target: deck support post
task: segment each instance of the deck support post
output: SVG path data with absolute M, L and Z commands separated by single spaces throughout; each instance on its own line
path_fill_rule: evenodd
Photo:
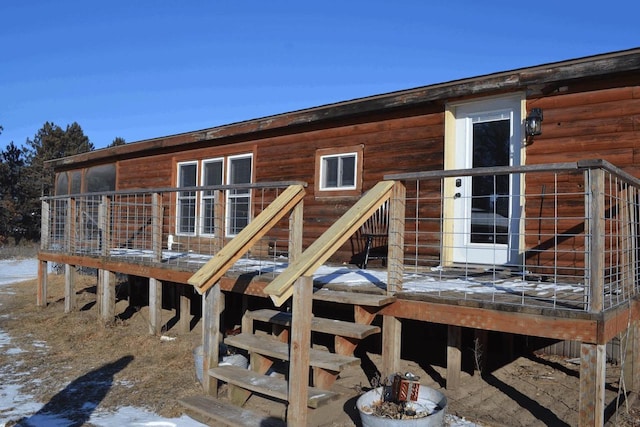
M 176 284 L 178 288 L 178 313 L 179 317 L 178 324 L 178 332 L 185 334 L 190 331 L 190 312 L 191 307 L 190 292 L 190 285 Z
M 36 300 L 36 305 L 39 307 L 46 307 L 47 303 L 48 283 L 48 265 L 47 261 L 38 261 L 38 282 Z
M 454 390 L 458 388 L 460 384 L 461 371 L 462 339 L 461 341 L 462 332 L 462 328 L 458 326 L 448 325 L 447 348 L 446 383 L 446 390 Z
M 606 345 L 582 343 L 580 355 L 579 402 L 579 419 L 578 426 L 583 427 L 600 426 L 604 425 L 605 393 L 606 355 Z
M 74 290 L 76 272 L 75 266 L 67 264 L 65 264 L 65 296 L 64 313 L 70 313 L 76 309 L 76 301 L 75 288 Z
M 114 320 L 115 314 L 115 274 L 107 270 L 99 269 L 98 272 L 98 290 L 99 288 L 100 313 L 99 320 L 104 324 L 110 323 Z
M 622 366 L 625 389 L 626 393 L 636 393 L 640 392 L 640 319 L 631 321 L 625 338 L 622 342 L 622 348 L 624 352 L 624 361 Z
M 149 278 L 149 334 L 154 335 L 158 335 L 161 333 L 162 325 L 162 283 L 160 280 L 153 278 Z
M 382 337 L 382 372 L 383 378 L 400 370 L 401 354 L 401 343 L 402 325 L 400 320 L 393 316 L 388 316 L 383 316 Z
M 313 293 L 313 279 L 309 276 L 301 276 L 294 284 L 292 311 L 291 333 L 289 379 L 300 379 L 296 381 L 289 381 L 288 398 L 287 426 L 307 426 L 307 412 L 308 390 L 309 366 L 311 338 L 312 297 Z
M 221 340 L 220 323 L 221 315 L 225 306 L 219 282 L 204 292 L 203 298 L 203 308 L 202 306 L 203 319 L 203 387 L 206 393 L 213 396 L 217 396 L 218 390 L 218 380 L 208 374 L 209 369 L 218 366 L 219 354 L 219 345 Z
M 36 306 L 41 307 L 46 306 L 47 295 L 48 263 L 45 261 L 39 261 L 38 266 L 38 277 L 36 297 Z M 50 206 L 49 202 L 43 200 L 41 208 L 41 237 L 40 250 L 48 250 L 50 242 L 50 230 L 49 226 L 50 222 Z

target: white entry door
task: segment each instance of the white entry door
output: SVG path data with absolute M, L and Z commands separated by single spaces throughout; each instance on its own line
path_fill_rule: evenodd
M 520 177 L 516 175 L 461 176 L 455 179 L 452 219 L 453 226 L 453 262 L 458 263 L 489 264 L 499 265 L 515 262 L 518 253 L 520 205 Z M 455 108 L 455 154 L 454 169 L 469 169 L 473 168 L 521 165 L 521 99 L 511 97 L 460 105 Z

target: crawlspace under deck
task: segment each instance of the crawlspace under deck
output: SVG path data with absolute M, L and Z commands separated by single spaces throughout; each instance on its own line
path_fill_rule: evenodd
M 383 306 L 369 306 L 365 303 L 352 303 L 359 315 L 370 319 L 377 315 L 383 316 L 383 348 L 392 349 L 383 354 L 383 372 L 394 372 L 399 370 L 401 341 L 401 319 L 406 319 L 448 325 L 446 389 L 454 389 L 459 386 L 461 370 L 461 329 L 467 328 L 581 342 L 579 418 L 579 425 L 592 426 L 604 424 L 605 403 L 604 398 L 605 344 L 631 326 L 631 337 L 640 336 L 640 300 L 636 297 L 603 312 L 591 313 L 585 310 L 579 284 L 550 284 L 539 278 L 524 277 L 507 270 L 474 272 L 429 270 L 404 274 L 403 291 L 395 293 L 393 302 Z M 175 257 L 156 263 L 121 255 L 106 257 L 68 255 L 41 251 L 38 297 L 40 303 L 46 303 L 46 264 L 49 262 L 100 269 L 106 271 L 150 278 L 150 293 L 163 281 L 186 284 L 193 273 L 207 260 L 178 264 Z M 386 294 L 385 286 L 378 278 L 387 276 L 383 270 L 361 270 L 345 266 L 322 266 L 314 276 L 314 300 L 320 296 L 319 288 L 362 293 Z M 263 290 L 287 263 L 272 262 L 259 271 L 251 267 L 256 260 L 244 260 L 241 268 L 230 272 L 219 281 L 221 291 L 267 298 Z M 627 357 L 625 380 L 630 391 L 640 391 L 640 378 L 636 354 L 640 351 L 640 339 L 633 339 Z M 356 276 L 363 279 L 356 284 L 337 280 L 326 281 L 330 278 Z
M 538 277 L 525 276 L 507 269 L 489 270 L 464 268 L 413 270 L 408 268 L 404 278 L 403 290 L 394 294 L 397 301 L 380 309 L 376 314 L 448 325 L 556 339 L 604 344 L 626 328 L 629 314 L 636 318 L 636 303 L 622 305 L 618 308 L 599 313 L 586 312 L 582 288 L 579 284 L 550 283 Z M 210 258 L 202 255 L 175 252 L 164 253 L 162 262 L 155 262 L 143 251 L 119 249 L 107 257 L 70 255 L 41 251 L 38 258 L 42 261 L 86 267 L 183 284 Z M 361 270 L 351 266 L 322 266 L 314 276 L 314 287 L 351 292 L 385 294 L 384 269 Z M 221 281 L 221 290 L 267 298 L 262 289 L 287 266 L 286 260 L 260 260 L 242 259 Z

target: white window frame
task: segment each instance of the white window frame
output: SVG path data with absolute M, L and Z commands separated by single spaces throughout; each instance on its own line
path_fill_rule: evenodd
M 178 162 L 177 166 L 176 187 L 178 188 L 176 200 L 176 222 L 175 229 L 177 235 L 190 236 L 194 236 L 197 234 L 198 226 L 198 201 L 197 194 L 185 197 L 182 196 L 181 185 L 181 169 L 183 166 L 194 165 L 196 166 L 196 185 L 197 187 L 199 162 L 197 161 L 187 161 L 183 162 Z M 181 202 L 184 200 L 193 200 L 194 205 L 193 232 L 182 231 L 181 224 L 182 217 Z
M 207 191 L 202 191 L 199 203 L 200 209 L 200 220 L 199 235 L 207 237 L 212 237 L 216 235 L 215 230 L 214 233 L 207 233 L 205 230 L 205 212 L 206 214 L 205 204 L 210 200 L 214 201 L 214 194 L 207 194 Z M 210 163 L 220 163 L 222 167 L 221 176 L 221 185 L 224 185 L 225 179 L 225 157 L 217 157 L 203 160 L 199 179 L 202 186 L 205 185 L 205 181 L 206 165 Z M 213 208 L 215 213 L 215 200 Z
M 320 156 L 320 185 L 319 187 L 320 191 L 330 191 L 353 190 L 357 189 L 358 175 L 358 152 L 347 152 L 345 153 L 329 154 Z M 326 186 L 327 162 L 325 161 L 331 158 L 338 158 L 337 182 L 337 186 L 333 187 Z M 354 159 L 353 174 L 353 185 L 342 185 L 342 159 L 349 157 Z
M 233 232 L 235 227 L 231 219 L 232 205 L 237 198 L 248 197 L 247 218 L 247 223 L 251 222 L 252 214 L 251 208 L 252 202 L 252 191 L 249 189 L 246 193 L 232 194 L 233 190 L 227 190 L 226 199 L 226 211 L 225 215 L 226 219 L 225 223 L 226 235 L 231 237 L 237 235 L 237 233 Z M 253 153 L 247 153 L 227 157 L 226 162 L 226 184 L 231 185 L 236 184 L 231 182 L 231 178 L 232 168 L 231 163 L 235 160 L 249 158 L 251 161 L 251 167 L 249 183 L 253 183 L 254 175 L 254 166 Z

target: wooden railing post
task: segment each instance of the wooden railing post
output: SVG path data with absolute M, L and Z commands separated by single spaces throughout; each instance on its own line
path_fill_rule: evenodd
M 152 193 L 152 219 L 151 223 L 152 237 L 152 241 L 153 261 L 157 263 L 162 262 L 162 236 L 163 238 L 162 227 L 163 216 L 162 197 L 160 193 Z
M 40 307 L 46 307 L 48 278 L 48 265 L 47 261 L 39 261 L 38 266 L 38 280 L 36 298 L 36 305 Z M 41 217 L 41 242 L 40 246 L 41 250 L 48 250 L 50 245 L 50 203 L 46 200 L 42 200 Z
M 216 378 L 209 375 L 209 370 L 214 367 L 218 366 L 219 354 L 219 344 L 221 340 L 220 325 L 220 317 L 225 305 L 219 282 L 204 292 L 203 299 L 203 386 L 206 393 L 213 396 L 217 396 L 218 382 Z
M 388 267 L 387 293 L 391 295 L 402 290 L 402 286 L 404 271 L 404 244 L 405 222 L 406 189 L 403 183 L 396 181 L 391 192 L 389 208 Z M 383 372 L 387 375 L 400 370 L 401 355 L 400 351 L 402 328 L 401 322 L 393 316 L 383 316 L 382 349 L 382 358 Z
M 289 406 L 287 421 L 288 426 L 307 426 L 307 408 L 310 348 L 311 344 L 311 328 L 313 281 L 312 276 L 301 276 L 294 284 L 292 311 L 289 378 L 288 400 Z
M 586 216 L 588 225 L 587 230 L 587 268 L 589 292 L 588 310 L 591 312 L 601 312 L 603 308 L 604 269 L 605 263 L 605 239 L 604 235 L 605 225 L 604 216 L 605 212 L 604 197 L 604 170 L 597 168 L 595 169 L 588 169 L 585 173 L 587 193 L 586 208 Z
M 111 244 L 111 231 L 110 227 L 111 221 L 110 197 L 106 196 L 102 196 L 100 206 L 99 204 L 98 219 L 98 225 L 100 233 L 100 251 L 102 256 L 108 256 Z
M 162 322 L 162 282 L 155 278 L 149 278 L 148 284 L 149 288 L 149 334 L 158 336 L 161 332 Z M 152 238 L 153 258 L 154 262 L 158 263 L 162 261 L 163 212 L 162 195 L 158 193 L 152 193 Z
M 298 259 L 302 252 L 303 228 L 303 199 L 292 209 L 289 220 L 289 242 L 288 253 L 289 263 L 293 263 Z
M 214 190 L 214 249 L 215 253 L 219 252 L 223 248 L 224 244 L 225 234 L 225 210 L 223 201 L 224 193 L 222 190 Z
M 76 212 L 76 203 L 75 198 L 71 197 L 68 200 L 66 216 L 66 232 L 68 236 L 68 242 L 67 253 L 74 253 L 76 245 L 76 235 L 77 225 L 75 216 Z

